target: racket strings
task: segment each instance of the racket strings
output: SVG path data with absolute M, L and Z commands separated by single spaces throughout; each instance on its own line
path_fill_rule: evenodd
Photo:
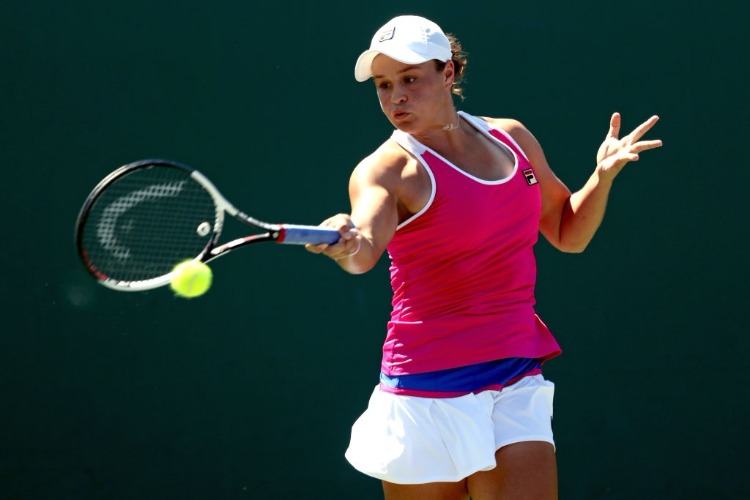
M 163 166 L 152 166 L 134 170 L 111 183 L 102 191 L 90 209 L 83 234 L 83 243 L 90 265 L 100 273 L 114 280 L 125 282 L 145 281 L 167 275 L 177 263 L 200 255 L 212 241 L 215 228 L 220 228 L 221 216 L 210 194 L 184 170 Z

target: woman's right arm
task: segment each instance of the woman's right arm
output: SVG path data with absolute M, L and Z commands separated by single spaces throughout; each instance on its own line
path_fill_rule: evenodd
M 351 214 L 341 213 L 322 221 L 321 226 L 337 229 L 343 237 L 334 245 L 310 245 L 306 247 L 309 251 L 326 255 L 336 261 L 342 269 L 352 274 L 360 274 L 368 271 L 376 265 L 396 231 L 399 221 L 399 192 L 401 177 L 400 173 L 406 162 L 403 156 L 394 154 L 385 148 L 381 148 L 360 162 L 351 174 L 349 185 L 349 193 L 351 208 Z

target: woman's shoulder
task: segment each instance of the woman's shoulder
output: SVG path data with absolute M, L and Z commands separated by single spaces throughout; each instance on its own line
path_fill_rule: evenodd
M 480 117 L 484 120 L 492 127 L 503 131 L 507 134 L 520 145 L 522 149 L 528 153 L 531 152 L 539 147 L 538 143 L 533 135 L 527 127 L 519 120 L 512 118 L 502 118 Z
M 524 154 L 533 164 L 538 163 L 541 155 L 541 146 L 529 129 L 518 119 L 505 117 L 501 118 L 496 118 L 484 116 L 480 116 L 479 118 L 487 123 L 489 127 L 503 132 L 514 141 Z
M 518 133 L 529 132 L 520 120 L 513 118 L 497 118 L 482 116 L 480 118 L 488 123 L 491 127 L 499 129 L 512 135 Z
M 373 176 L 379 177 L 393 174 L 398 175 L 409 163 L 412 159 L 410 155 L 394 140 L 391 138 L 384 142 L 376 149 L 360 161 L 354 171 L 360 175 Z

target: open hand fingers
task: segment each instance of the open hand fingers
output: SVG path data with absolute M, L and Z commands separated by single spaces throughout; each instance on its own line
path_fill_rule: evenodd
M 629 149 L 632 152 L 638 153 L 647 150 L 663 146 L 661 140 L 652 140 L 640 141 L 641 138 L 656 124 L 659 119 L 658 115 L 654 115 L 638 126 L 624 139 L 630 144 Z
M 629 150 L 635 153 L 639 153 L 643 151 L 657 148 L 662 146 L 662 140 L 650 140 L 648 141 L 640 141 L 630 146 Z
M 615 112 L 611 117 L 610 122 L 610 127 L 608 133 L 608 137 L 618 138 L 619 137 L 621 122 L 621 117 L 619 113 Z
M 638 141 L 656 124 L 659 119 L 658 115 L 654 115 L 634 129 L 627 137 L 630 143 L 634 143 Z

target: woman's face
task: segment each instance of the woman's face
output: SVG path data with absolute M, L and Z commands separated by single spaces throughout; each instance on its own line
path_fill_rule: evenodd
M 412 134 L 431 128 L 441 128 L 446 122 L 446 117 L 453 117 L 454 113 L 450 91 L 453 79 L 452 64 L 447 64 L 443 71 L 437 71 L 435 60 L 415 65 L 404 64 L 382 54 L 373 59 L 372 68 L 373 78 L 381 108 L 388 119 L 396 128 Z

